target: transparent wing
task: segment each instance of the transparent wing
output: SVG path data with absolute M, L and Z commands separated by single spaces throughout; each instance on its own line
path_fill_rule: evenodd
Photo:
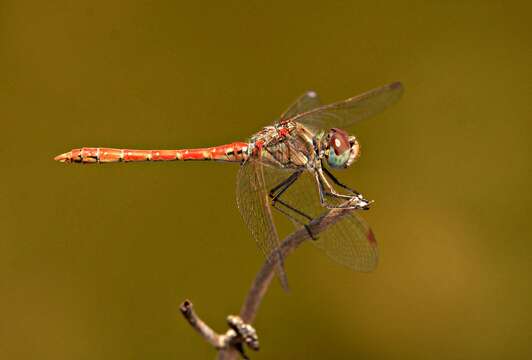
M 298 114 L 311 110 L 320 106 L 321 104 L 318 94 L 315 91 L 309 90 L 302 95 L 281 115 L 280 120 L 283 120 L 291 118 Z
M 348 267 L 355 271 L 366 272 L 374 271 L 378 263 L 378 253 L 376 240 L 372 230 L 364 219 L 355 210 L 349 213 L 336 223 L 328 228 L 324 233 L 321 233 L 318 239 L 312 243 L 322 250 L 331 258 L 338 263 Z
M 365 220 L 355 211 L 351 211 L 340 220 L 325 231 L 319 234 L 317 240 L 310 241 L 336 262 L 356 271 L 367 272 L 374 270 L 378 262 L 377 244 L 373 232 Z M 278 203 L 275 206 L 288 212 L 292 218 L 293 224 L 299 227 L 309 222 L 307 216 L 313 219 L 329 211 L 322 207 L 319 200 L 318 186 L 312 172 L 305 171 L 300 176 L 280 197 L 281 201 L 293 208 L 297 209 L 300 213 L 293 211 L 288 207 Z M 275 179 L 274 182 L 279 183 L 291 174 L 276 168 L 264 167 L 265 173 L 268 179 Z
M 403 92 L 403 85 L 399 82 L 394 82 L 340 102 L 315 108 L 293 116 L 291 120 L 299 122 L 313 129 L 327 129 L 337 127 L 342 128 L 346 128 L 361 120 L 372 116 L 380 112 L 397 101 L 401 96 Z
M 286 291 L 288 288 L 287 281 L 283 266 L 283 262 L 280 253 L 276 252 L 279 245 L 279 238 L 273 220 L 268 193 L 269 191 L 266 184 L 263 164 L 256 159 L 251 158 L 244 162 L 241 166 L 238 173 L 236 194 L 238 207 L 244 221 L 258 245 L 259 248 L 268 261 L 277 261 L 277 271 L 281 284 Z

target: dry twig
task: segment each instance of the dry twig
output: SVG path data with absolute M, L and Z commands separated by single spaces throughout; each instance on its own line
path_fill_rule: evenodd
M 182 313 L 192 327 L 198 331 L 206 341 L 219 350 L 217 360 L 233 360 L 239 353 L 246 359 L 243 349 L 243 342 L 254 350 L 258 350 L 258 339 L 254 330 L 250 325 L 254 320 L 261 302 L 275 273 L 275 261 L 265 261 L 254 280 L 242 307 L 239 316 L 229 316 L 228 321 L 230 328 L 224 335 L 218 334 L 197 317 L 192 308 L 192 304 L 187 300 L 183 302 L 180 308 Z M 315 219 L 308 226 L 313 235 L 317 235 L 338 221 L 354 209 L 334 209 Z M 306 240 L 310 238 L 308 230 L 303 227 L 297 230 L 285 238 L 278 249 L 284 258 Z

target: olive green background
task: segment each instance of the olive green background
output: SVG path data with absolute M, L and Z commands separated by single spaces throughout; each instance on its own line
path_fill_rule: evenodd
M 193 301 L 200 316 L 218 331 L 226 331 L 225 315 L 236 313 L 262 260 L 239 215 L 233 196 L 238 165 L 199 162 L 85 166 L 63 165 L 52 161 L 53 156 L 79 146 L 166 148 L 209 146 L 244 139 L 273 120 L 304 90 L 317 89 L 325 102 L 340 100 L 397 79 L 405 83 L 405 97 L 393 108 L 350 129 L 361 140 L 363 155 L 357 164 L 337 176 L 377 202 L 365 217 L 373 226 L 380 248 L 380 263 L 376 273 L 359 274 L 337 265 L 310 245 L 305 245 L 286 261 L 292 292 L 285 295 L 276 281 L 265 298 L 256 321 L 262 348 L 252 359 L 517 359 L 532 355 L 531 131 L 532 61 L 531 7 L 516 2 L 490 1 L 238 2 L 116 1 L 0 1 L 0 113 L 1 128 L 0 249 L 0 359 L 209 359 L 216 354 L 180 317 L 177 305 L 186 297 Z

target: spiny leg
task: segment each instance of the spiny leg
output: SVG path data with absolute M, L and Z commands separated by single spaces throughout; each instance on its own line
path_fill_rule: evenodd
M 277 207 L 277 204 L 283 205 L 286 208 L 294 212 L 310 221 L 312 221 L 312 217 L 311 217 L 305 213 L 298 209 L 292 206 L 284 201 L 277 198 L 274 203 L 273 201 L 271 205 L 275 207 L 274 208 L 283 212 L 280 207 Z M 292 219 L 301 224 L 304 225 L 304 223 L 300 220 L 290 215 L 286 214 L 288 216 Z
M 286 179 L 276 186 L 269 191 L 269 195 L 273 202 L 274 201 L 275 201 L 277 197 L 278 197 L 285 191 L 298 179 L 301 174 L 301 171 L 297 171 L 292 174 Z
M 353 195 L 345 195 L 337 193 L 331 185 L 327 181 L 324 174 L 323 170 L 328 171 L 324 168 L 319 168 L 315 173 L 316 180 L 319 186 L 319 190 L 320 202 L 323 206 L 330 209 L 339 208 L 350 208 L 368 210 L 370 202 L 357 193 Z M 327 202 L 325 198 L 327 196 L 339 199 L 343 199 L 347 200 L 347 204 L 343 206 L 341 205 L 333 205 Z M 355 205 L 351 205 L 351 201 L 357 200 Z M 329 191 L 325 189 L 326 184 Z M 338 181 L 329 173 L 333 177 L 335 182 Z M 364 205 L 360 205 L 361 202 Z
M 298 179 L 302 172 L 300 171 L 293 174 L 288 178 L 280 183 L 280 184 L 276 186 L 271 190 L 270 189 L 269 195 L 271 199 L 271 203 L 277 210 L 281 209 L 274 206 L 278 203 L 282 205 L 300 215 L 306 218 L 311 222 L 312 218 L 303 212 L 288 204 L 280 199 L 280 196 Z M 292 219 L 300 223 L 302 223 L 296 219 L 292 218 L 290 215 L 286 214 L 288 216 Z
M 357 191 L 345 185 L 338 180 L 326 167 L 322 166 L 322 169 L 325 175 L 327 175 L 335 184 L 348 191 L 356 195 L 360 195 L 361 194 Z
M 339 181 L 326 167 L 322 166 L 322 169 L 325 175 L 329 177 L 335 184 L 355 195 L 362 201 L 366 203 L 367 205 L 362 207 L 363 210 L 367 210 L 369 209 L 369 205 L 371 202 L 364 198 L 361 193 L 347 186 Z M 333 196 L 339 195 L 344 198 L 348 198 L 350 197 L 346 197 L 339 194 L 334 194 Z
M 316 240 L 318 239 L 312 232 L 308 224 L 305 223 L 295 217 L 286 210 L 277 205 L 280 204 L 293 211 L 296 212 L 309 219 L 312 219 L 307 215 L 305 214 L 286 203 L 280 200 L 276 200 L 278 201 L 274 204 L 272 204 L 273 208 L 281 213 L 296 223 L 297 223 L 303 226 L 312 240 Z
M 317 239 L 313 234 L 311 230 L 308 225 L 288 212 L 287 209 L 290 210 L 307 219 L 311 221 L 313 218 L 302 211 L 292 206 L 284 201 L 280 199 L 281 195 L 298 179 L 302 172 L 299 171 L 294 173 L 289 177 L 271 190 L 270 189 L 269 195 L 271 199 L 271 204 L 273 208 L 281 213 L 286 216 L 293 221 L 305 227 L 309 235 L 313 240 Z M 278 204 L 283 205 L 286 209 L 285 209 L 281 208 Z

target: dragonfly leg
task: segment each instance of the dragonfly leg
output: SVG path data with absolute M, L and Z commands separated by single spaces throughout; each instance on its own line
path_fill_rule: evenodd
M 270 189 L 269 195 L 271 199 L 271 205 L 275 208 L 279 210 L 276 206 L 277 202 L 282 205 L 310 221 L 313 218 L 308 215 L 283 201 L 280 198 L 283 193 L 298 179 L 302 172 L 295 172 L 289 177 L 271 190 Z M 287 214 L 290 218 L 296 220 L 291 216 Z M 301 223 L 301 221 L 297 220 L 298 223 Z
M 358 193 L 351 195 L 345 195 L 337 193 L 334 189 L 329 183 L 325 177 L 324 173 L 320 167 L 315 173 L 316 179 L 318 183 L 319 187 L 320 202 L 322 206 L 330 209 L 339 208 L 348 208 L 368 210 L 371 202 L 362 197 L 362 195 Z M 337 205 L 331 204 L 326 200 L 326 196 L 327 196 L 339 199 L 345 199 L 348 203 L 345 205 Z M 326 186 L 328 190 L 325 189 Z
M 274 201 L 283 193 L 298 179 L 301 174 L 301 172 L 299 171 L 292 174 L 287 178 L 270 190 L 269 195 L 272 200 L 272 202 Z
M 274 203 L 272 200 L 272 205 L 275 209 L 279 210 L 284 213 L 292 219 L 302 225 L 305 225 L 305 223 L 298 219 L 284 212 L 281 208 L 276 205 L 278 204 L 282 205 L 286 208 L 290 210 L 311 221 L 312 219 L 313 218 L 296 208 L 290 205 L 284 201 L 279 199 L 276 199 Z
M 281 204 L 287 208 L 311 220 L 311 218 L 310 217 L 299 210 L 280 200 L 276 200 L 278 201 L 274 204 L 272 204 L 273 208 L 278 211 L 291 220 L 303 226 L 312 240 L 317 240 L 318 238 L 312 232 L 308 224 L 305 223 L 295 217 L 286 210 L 285 210 L 277 205 L 277 204 Z
M 332 205 L 326 202 L 325 205 L 328 208 L 350 208 L 364 210 L 369 210 L 369 206 L 373 201 L 367 200 L 360 195 L 344 195 L 338 193 L 334 191 L 326 191 L 323 193 L 327 196 L 339 199 L 345 199 L 348 204 L 338 205 Z
M 322 166 L 322 169 L 325 175 L 326 175 L 337 185 L 353 194 L 358 195 L 360 195 L 360 193 L 354 189 L 351 188 L 345 185 L 338 180 L 326 167 Z
M 292 211 L 297 214 L 311 221 L 312 217 L 306 214 L 302 211 L 290 205 L 284 201 L 280 199 L 281 195 L 298 179 L 302 172 L 296 172 L 289 177 L 271 190 L 270 189 L 269 195 L 271 199 L 271 204 L 273 208 L 289 218 L 291 220 L 305 227 L 309 235 L 313 240 L 317 240 L 317 239 L 312 232 L 307 224 L 302 221 L 291 214 L 286 210 L 287 209 Z M 279 205 L 283 205 L 286 209 L 282 209 Z

